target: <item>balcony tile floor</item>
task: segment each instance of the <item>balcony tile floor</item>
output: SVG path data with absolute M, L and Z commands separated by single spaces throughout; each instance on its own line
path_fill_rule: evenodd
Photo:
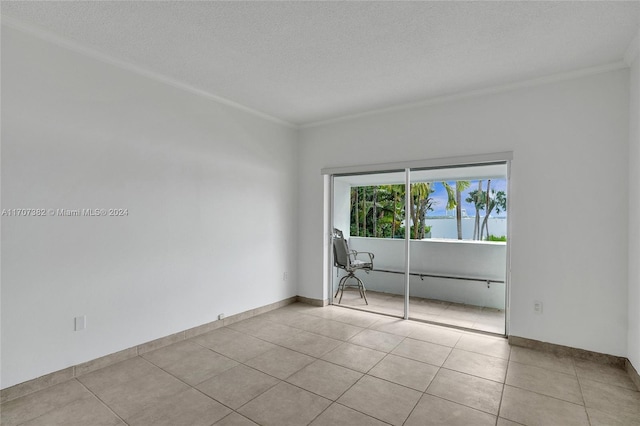
M 624 371 L 612 367 L 508 345 L 504 338 L 410 321 L 332 306 L 322 308 L 301 304 L 293 304 L 283 308 L 129 359 L 34 393 L 3 403 L 0 407 L 3 426 L 24 425 L 155 425 L 227 425 L 350 425 L 586 425 L 640 425 L 640 394 Z
M 499 334 L 505 334 L 505 310 L 495 309 L 415 297 L 410 297 L 409 316 L 413 319 Z M 344 292 L 341 302 L 339 303 L 340 295 L 334 299 L 334 304 L 338 304 L 368 311 L 401 317 L 404 315 L 404 296 L 372 291 L 366 291 L 368 306 L 355 288 L 349 288 Z

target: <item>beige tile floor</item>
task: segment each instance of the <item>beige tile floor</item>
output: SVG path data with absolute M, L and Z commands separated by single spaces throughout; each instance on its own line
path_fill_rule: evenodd
M 505 314 L 504 310 L 474 306 L 415 297 L 410 297 L 410 303 L 409 312 L 410 318 L 499 334 L 505 334 Z M 404 315 L 404 296 L 372 291 L 366 291 L 368 306 L 355 288 L 347 288 L 344 292 L 340 305 L 401 317 Z M 338 304 L 340 296 L 334 299 L 334 303 Z
M 121 362 L 0 405 L 3 425 L 77 425 L 88 426 L 111 425 L 314 425 L 541 425 L 640 425 L 640 394 L 624 371 L 606 366 L 508 345 L 505 339 L 331 306 L 323 308 L 294 304 Z

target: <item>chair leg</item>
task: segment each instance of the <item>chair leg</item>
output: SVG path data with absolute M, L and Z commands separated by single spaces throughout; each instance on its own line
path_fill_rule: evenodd
M 365 288 L 363 283 L 362 280 L 357 277 L 354 276 L 356 279 L 358 283 L 358 288 L 362 299 L 363 297 L 367 306 L 368 305 L 368 301 L 366 297 L 366 288 Z
M 334 296 L 334 300 L 340 294 L 339 301 L 338 299 L 338 304 L 340 304 L 343 296 L 347 281 L 350 279 L 355 279 L 357 283 L 357 287 L 361 298 L 365 300 L 366 305 L 368 305 L 368 301 L 366 297 L 366 289 L 361 279 L 356 276 L 352 272 L 351 274 L 346 275 L 341 278 L 339 282 L 338 287 Z
M 361 298 L 365 297 L 364 296 L 363 287 L 364 289 L 364 287 L 361 280 L 358 280 L 358 288 L 360 295 Z
M 337 298 L 337 293 L 340 292 L 340 297 L 338 303 L 339 304 L 341 304 L 341 302 L 343 295 L 346 282 L 350 276 L 351 275 L 345 275 L 340 281 L 338 287 L 338 292 L 336 292 L 336 296 Z

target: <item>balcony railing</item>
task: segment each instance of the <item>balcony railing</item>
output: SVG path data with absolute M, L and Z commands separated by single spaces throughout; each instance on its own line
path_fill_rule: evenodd
M 504 310 L 505 304 L 506 243 L 447 240 L 415 240 L 410 242 L 410 296 Z M 404 291 L 404 240 L 390 239 L 351 237 L 348 242 L 351 248 L 358 251 L 367 251 L 375 254 L 374 272 L 362 277 L 368 290 L 401 295 Z

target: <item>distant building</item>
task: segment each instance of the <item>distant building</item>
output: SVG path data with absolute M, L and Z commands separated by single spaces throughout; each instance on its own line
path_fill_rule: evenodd
M 455 209 L 450 209 L 452 210 L 447 209 L 446 212 L 446 216 L 449 217 L 455 218 L 456 217 L 456 213 Z M 465 208 L 462 208 L 461 211 L 461 217 L 463 218 L 467 218 L 469 217 Z

